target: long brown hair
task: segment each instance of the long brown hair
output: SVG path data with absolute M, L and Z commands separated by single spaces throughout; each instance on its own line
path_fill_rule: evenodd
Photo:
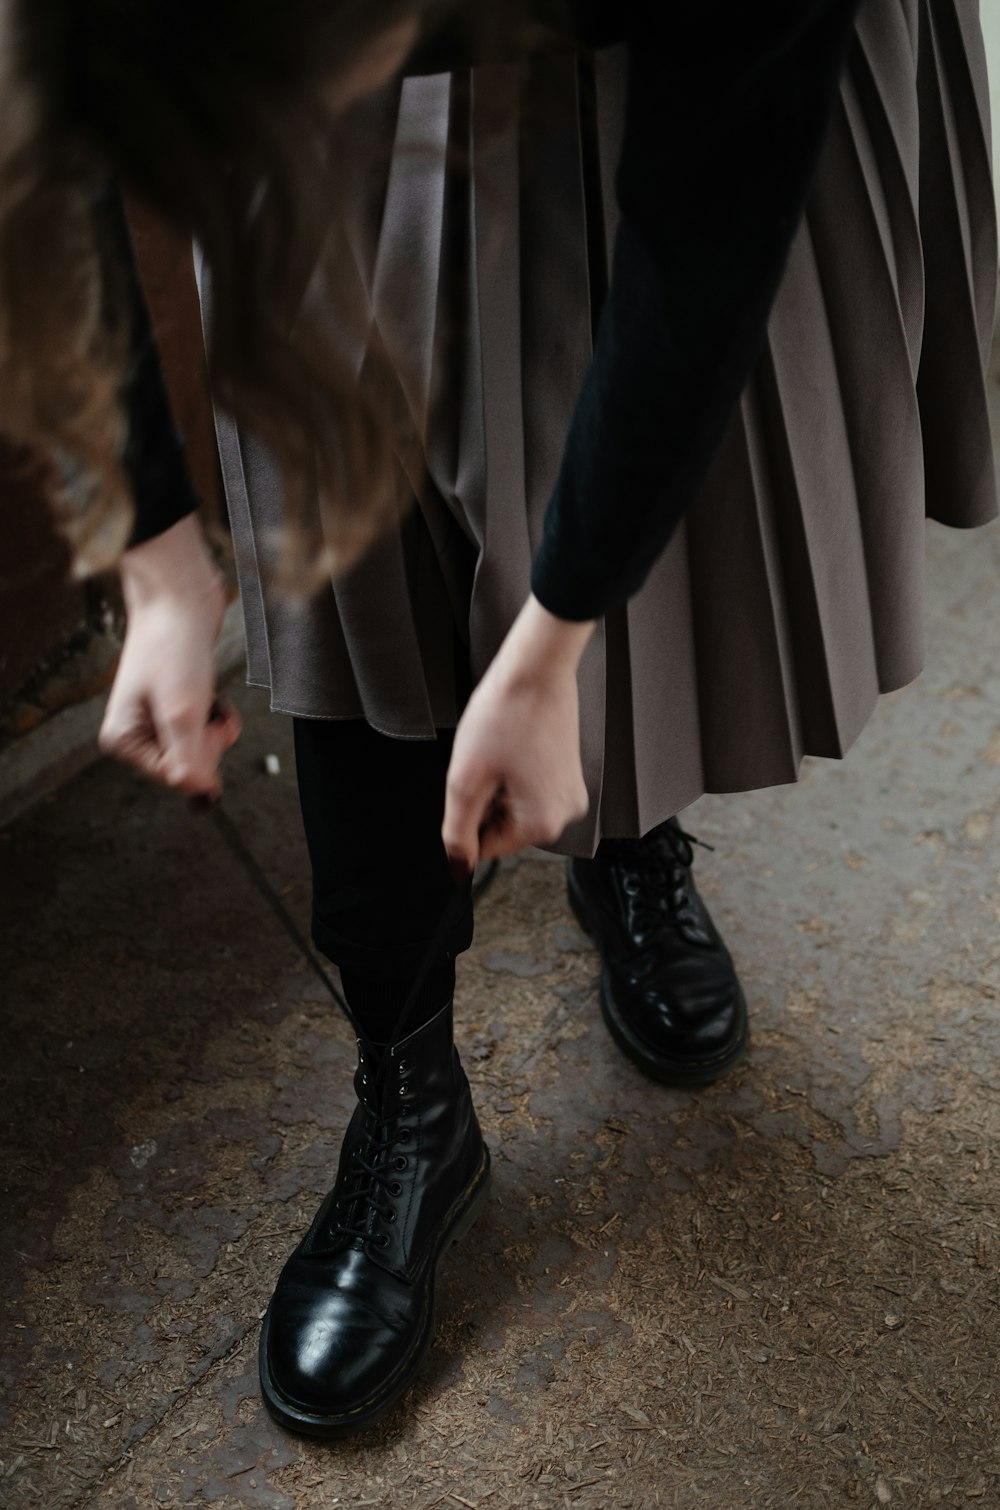
M 343 324 L 368 319 L 364 285 L 339 207 L 348 148 L 336 132 L 350 129 L 351 104 L 371 70 L 372 48 L 406 47 L 449 18 L 448 0 L 0 0 L 0 430 L 51 459 L 53 499 L 85 569 L 112 563 L 128 540 L 132 510 L 122 462 L 125 438 L 121 399 L 128 354 L 127 300 L 103 242 L 97 208 L 111 175 L 200 243 L 211 279 L 212 313 L 209 361 L 215 392 L 240 419 L 272 446 L 283 466 L 294 566 L 315 579 L 348 565 L 400 506 L 400 454 L 420 444 L 408 430 L 391 371 L 372 349 L 359 372 L 346 355 Z M 337 321 L 311 315 L 306 292 L 320 283 L 336 289 Z M 308 500 L 320 497 L 322 519 L 307 517 Z M 508 28 L 516 6 L 498 7 Z

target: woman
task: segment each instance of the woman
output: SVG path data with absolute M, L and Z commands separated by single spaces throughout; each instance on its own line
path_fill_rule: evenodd
M 764 23 L 736 7 L 665 18 L 653 4 L 627 8 L 630 90 L 618 179 L 622 219 L 609 297 L 589 370 L 587 307 L 597 303 L 621 78 L 604 58 L 593 89 L 585 65 L 546 47 L 531 60 L 450 78 L 414 79 L 358 107 L 356 130 L 398 143 L 381 171 L 343 189 L 338 266 L 355 266 L 365 320 L 339 328 L 340 353 L 382 414 L 400 414 L 395 453 L 420 509 L 309 611 L 294 613 L 250 562 L 289 506 L 266 452 L 222 418 L 222 449 L 241 560 L 253 674 L 295 715 L 301 789 L 315 876 L 315 938 L 338 964 L 360 1033 L 358 1097 L 334 1190 L 280 1278 L 261 1338 L 261 1385 L 278 1420 L 321 1436 L 374 1421 L 406 1389 L 429 1339 L 436 1262 L 480 1207 L 489 1163 L 450 1035 L 455 956 L 472 936 L 467 882 L 454 892 L 438 837 L 452 727 L 459 717 L 443 832 L 458 868 L 534 841 L 559 842 L 572 853 L 571 900 L 603 945 L 605 1015 L 621 1045 L 651 1074 L 696 1084 L 725 1070 L 743 1050 L 746 1013 L 730 960 L 690 881 L 687 841 L 666 819 L 705 788 L 735 789 L 793 778 L 802 752 L 842 754 L 882 689 L 905 682 L 919 666 L 915 551 L 923 523 L 922 419 L 929 482 L 940 485 L 968 462 L 953 504 L 928 498 L 935 512 L 972 524 L 993 508 L 983 461 L 982 350 L 993 253 L 967 60 L 979 61 L 966 9 L 873 1 L 863 13 L 806 229 L 797 238 L 766 351 L 737 420 L 731 412 L 753 363 L 831 109 L 854 6 L 775 6 Z M 218 790 L 218 758 L 237 733 L 233 716 L 208 721 L 214 694 L 208 653 L 221 604 L 181 483 L 150 439 L 157 409 L 147 353 L 132 395 L 141 528 L 122 566 L 131 627 L 105 730 L 107 747 L 192 795 Z M 329 511 L 339 452 L 322 439 L 323 409 L 287 364 L 290 342 L 243 346 L 234 289 L 244 285 L 204 189 L 206 141 L 172 173 L 136 159 L 105 96 L 98 138 L 106 158 L 199 235 L 211 275 L 209 337 L 221 393 L 299 463 L 297 507 L 308 518 L 307 452 L 295 450 L 293 394 L 320 434 L 316 507 Z M 232 93 L 222 122 L 224 202 L 246 208 L 267 158 L 242 153 Z M 338 98 L 368 91 L 414 43 L 405 6 L 374 54 L 357 41 L 359 64 Z M 283 265 L 265 195 L 249 251 L 269 249 L 297 315 L 317 257 Z M 725 435 L 716 473 L 668 553 L 660 555 Z M 267 385 L 262 353 L 285 361 L 274 414 L 257 400 Z M 879 424 L 859 412 L 881 361 Z M 440 36 L 423 44 L 422 68 L 450 61 Z M 583 754 L 577 749 L 577 674 L 583 653 Z M 846 213 L 858 266 L 836 254 Z M 260 124 L 257 96 L 248 117 L 266 145 L 286 138 Z M 226 70 L 207 45 L 198 63 L 212 81 Z M 302 213 L 290 244 L 305 248 L 316 229 Z M 347 551 L 348 508 L 326 525 Z M 940 207 L 961 180 L 970 206 Z M 470 173 L 445 172 L 464 143 Z M 866 302 L 856 321 L 845 310 L 860 285 Z M 282 173 L 302 172 L 274 150 Z

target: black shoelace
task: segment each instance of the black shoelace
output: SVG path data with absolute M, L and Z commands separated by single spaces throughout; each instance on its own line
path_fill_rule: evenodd
M 334 1215 L 327 1229 L 332 1238 L 349 1237 L 387 1248 L 389 1240 L 386 1234 L 371 1232 L 373 1217 L 392 1222 L 396 1214 L 388 1199 L 397 1193 L 392 1175 L 405 1169 L 405 1156 L 386 1162 L 393 1147 L 410 1140 L 410 1130 L 403 1127 L 390 1136 L 391 1128 L 399 1113 L 379 1116 L 369 1111 L 372 1123 L 363 1140 L 349 1155 L 355 1166 L 346 1177 L 343 1190 L 332 1211 L 354 1210 L 354 1221 L 344 1221 Z M 303 936 L 300 929 L 243 840 L 233 821 L 221 807 L 215 806 L 211 816 L 225 842 L 268 905 L 360 1036 L 360 1030 L 344 997 Z M 399 1015 L 392 1036 L 393 1043 L 400 1038 L 420 992 L 465 899 L 457 886 L 429 947 L 410 996 Z M 492 884 L 500 865 L 494 859 L 473 887 L 473 900 L 478 900 Z M 376 1076 L 376 1089 L 381 1104 L 391 1057 L 387 1048 Z
M 664 825 L 654 840 L 635 847 L 626 860 L 621 860 L 623 889 L 633 902 L 635 922 L 644 929 L 664 925 L 684 925 L 703 932 L 692 892 L 691 877 L 695 845 L 711 851 L 712 847 L 677 826 Z
M 366 1129 L 364 1140 L 351 1151 L 351 1168 L 345 1177 L 343 1192 L 335 1203 L 334 1212 L 347 1210 L 352 1212 L 353 1220 L 345 1220 L 335 1216 L 330 1228 L 332 1236 L 371 1242 L 377 1247 L 384 1248 L 390 1243 L 387 1233 L 372 1230 L 374 1221 L 395 1222 L 397 1213 L 391 1199 L 402 1193 L 402 1184 L 394 1177 L 405 1170 L 408 1162 L 405 1155 L 390 1156 L 393 1150 L 410 1139 L 409 1128 L 393 1128 L 399 1113 L 388 1116 L 371 1116 L 371 1125 Z
M 358 1027 L 346 999 L 303 935 L 299 927 L 246 844 L 233 821 L 222 807 L 211 803 L 203 810 L 201 798 L 194 798 L 191 803 L 195 810 L 210 812 L 212 820 L 224 841 L 252 882 L 267 906 L 279 921 L 333 1000 L 358 1033 Z M 405 1004 L 395 1027 L 394 1038 L 398 1036 L 411 1011 L 418 993 L 437 957 L 441 942 L 445 939 L 454 919 L 454 912 L 451 905 L 428 951 L 410 1000 Z M 492 860 L 472 888 L 473 902 L 478 901 L 491 886 L 499 870 L 499 861 Z M 212 716 L 222 716 L 217 704 Z
M 394 1175 L 404 1172 L 408 1163 L 406 1156 L 398 1153 L 390 1158 L 393 1149 L 410 1140 L 410 1129 L 398 1126 L 401 1108 L 397 1106 L 390 1113 L 384 1110 L 391 1064 L 402 1081 L 398 1094 L 404 1104 L 408 1096 L 407 1067 L 401 1060 L 394 1060 L 388 1044 L 384 1050 L 374 1078 L 374 1100 L 384 1109 L 378 1115 L 366 1107 L 366 1128 L 364 1138 L 350 1153 L 352 1167 L 346 1177 L 343 1192 L 335 1203 L 334 1211 L 353 1210 L 354 1219 L 349 1221 L 336 1217 L 331 1224 L 331 1234 L 385 1248 L 390 1240 L 387 1233 L 372 1230 L 378 1221 L 390 1223 L 397 1219 L 392 1199 L 402 1193 L 402 1186 Z M 457 886 L 448 902 L 409 996 L 398 1017 L 390 1039 L 391 1045 L 399 1042 L 429 972 L 465 903 L 463 890 Z M 362 1055 L 361 1070 L 365 1068 Z

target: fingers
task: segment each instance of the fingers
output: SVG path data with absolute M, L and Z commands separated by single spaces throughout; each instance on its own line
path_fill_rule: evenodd
M 467 781 L 458 775 L 448 783 L 443 838 L 456 880 L 466 879 L 478 862 L 514 855 L 533 845 L 546 846 L 556 843 L 569 823 L 586 815 L 590 803 L 582 781 L 578 791 L 555 793 L 540 800 L 533 796 L 520 801 L 510 796 L 505 786 L 494 776 L 484 776 L 480 781 Z
M 453 759 L 447 782 L 442 837 L 455 880 L 460 881 L 471 876 L 480 857 L 480 832 L 490 812 L 497 788 L 496 779 L 489 771 L 457 768 Z
M 229 722 L 206 723 L 203 716 L 192 716 L 185 712 L 182 716 L 174 715 L 165 719 L 160 735 L 163 748 L 163 779 L 167 785 L 188 796 L 202 795 L 215 798 L 221 795 L 219 768 L 223 756 L 233 741 Z
M 447 781 L 443 841 L 453 863 L 470 869 L 480 860 L 513 855 L 530 845 L 554 845 L 570 822 L 587 813 L 588 799 L 580 758 L 577 690 L 574 677 L 558 679 L 541 687 L 517 685 L 513 688 L 491 668 L 469 701 L 457 729 Z
M 519 811 L 517 805 L 503 800 L 491 815 L 480 834 L 480 861 L 514 855 L 531 846 L 549 847 L 557 842 L 570 822 L 585 815 L 588 803 L 572 803 L 556 800 L 540 805 L 532 804 Z
M 126 764 L 149 779 L 161 782 L 165 780 L 163 765 L 163 752 L 154 722 L 148 708 L 140 702 L 131 700 L 125 701 L 112 697 L 105 714 L 98 741 L 102 753 Z
M 222 792 L 219 769 L 223 755 L 239 738 L 242 727 L 238 713 L 227 702 L 219 701 L 208 711 L 202 699 L 195 702 L 175 703 L 155 712 L 146 702 L 130 701 L 110 705 L 100 734 L 101 751 L 122 761 L 146 777 L 186 795 L 217 799 Z
M 243 729 L 242 719 L 236 709 L 225 698 L 217 701 L 215 708 L 221 708 L 222 714 L 221 724 L 224 737 L 226 741 L 225 746 L 226 750 L 231 747 L 240 739 Z M 219 722 L 217 718 L 212 722 Z

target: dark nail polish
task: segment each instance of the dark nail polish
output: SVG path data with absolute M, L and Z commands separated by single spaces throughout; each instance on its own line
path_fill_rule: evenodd
M 206 814 L 210 812 L 217 806 L 220 799 L 216 796 L 205 793 L 192 796 L 188 803 L 190 811 L 197 814 Z

